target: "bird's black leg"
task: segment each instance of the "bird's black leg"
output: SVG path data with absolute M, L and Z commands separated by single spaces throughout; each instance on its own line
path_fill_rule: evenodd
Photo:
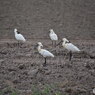
M 53 40 L 52 42 L 52 47 L 53 45 Z
M 21 49 L 22 44 L 23 43 L 19 42 L 19 46 Z
M 19 46 L 19 40 L 18 42 L 18 48 Z
M 70 50 L 69 55 L 70 53 L 69 60 L 70 62 L 72 57 L 72 52 Z
M 55 42 L 55 48 L 56 46 L 56 40 Z
M 44 66 L 46 66 L 46 59 L 45 57 L 45 61 L 43 65 Z

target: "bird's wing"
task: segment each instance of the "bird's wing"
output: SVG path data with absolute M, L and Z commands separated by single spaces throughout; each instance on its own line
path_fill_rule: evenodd
M 51 40 L 58 40 L 58 36 L 55 34 L 51 34 L 50 36 Z
M 66 46 L 66 47 L 69 51 L 76 52 L 80 51 L 78 47 L 77 47 L 71 43 L 67 43 Z
M 18 40 L 25 41 L 26 41 L 26 40 L 22 34 L 18 34 Z
M 44 54 L 41 54 L 45 57 L 54 57 L 54 55 L 50 52 L 48 50 L 42 49 L 42 53 Z

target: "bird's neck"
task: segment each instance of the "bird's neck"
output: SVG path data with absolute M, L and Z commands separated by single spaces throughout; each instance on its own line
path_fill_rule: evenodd
M 41 46 L 38 46 L 38 50 L 40 53 L 41 50 Z
M 65 41 L 62 43 L 63 47 L 66 43 L 66 41 Z
M 66 47 L 69 43 L 70 45 L 70 41 L 66 42 L 68 41 L 64 41 L 62 44 L 62 46 Z
M 53 32 L 51 32 L 51 34 L 56 34 Z
M 17 34 L 16 30 L 15 32 L 14 30 L 15 36 Z
M 69 41 L 64 41 L 63 43 L 64 45 L 68 43 L 72 43 Z

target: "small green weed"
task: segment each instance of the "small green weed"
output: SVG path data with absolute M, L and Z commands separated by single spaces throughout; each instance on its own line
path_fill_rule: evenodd
M 32 88 L 32 94 L 30 95 L 64 95 L 60 92 L 62 91 L 57 90 L 59 89 L 55 87 L 57 86 L 48 85 L 44 85 L 43 88 L 38 88 L 40 87 L 34 86 Z

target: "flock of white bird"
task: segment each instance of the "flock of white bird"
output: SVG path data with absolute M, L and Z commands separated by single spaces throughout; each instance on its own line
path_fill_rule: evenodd
M 59 46 L 57 45 L 62 44 L 63 48 L 67 49 L 68 50 L 70 55 L 69 60 L 71 61 L 72 56 L 72 52 L 78 52 L 81 50 L 79 48 L 74 45 L 68 40 L 66 38 L 62 38 L 62 40 L 56 45 L 56 41 L 58 41 L 58 37 L 56 33 L 55 33 L 53 29 L 50 29 L 50 33 L 49 34 L 50 38 L 52 41 L 52 45 L 54 46 Z M 47 50 L 42 48 L 44 47 L 43 46 L 41 42 L 38 42 L 36 46 L 39 53 L 44 57 L 45 61 L 43 65 L 44 66 L 46 66 L 46 58 L 49 57 L 54 57 L 54 54 L 53 54 Z M 21 41 L 25 42 L 26 40 L 22 34 L 20 34 L 20 31 L 19 33 L 17 29 L 14 29 L 15 37 L 19 44 L 19 41 Z

